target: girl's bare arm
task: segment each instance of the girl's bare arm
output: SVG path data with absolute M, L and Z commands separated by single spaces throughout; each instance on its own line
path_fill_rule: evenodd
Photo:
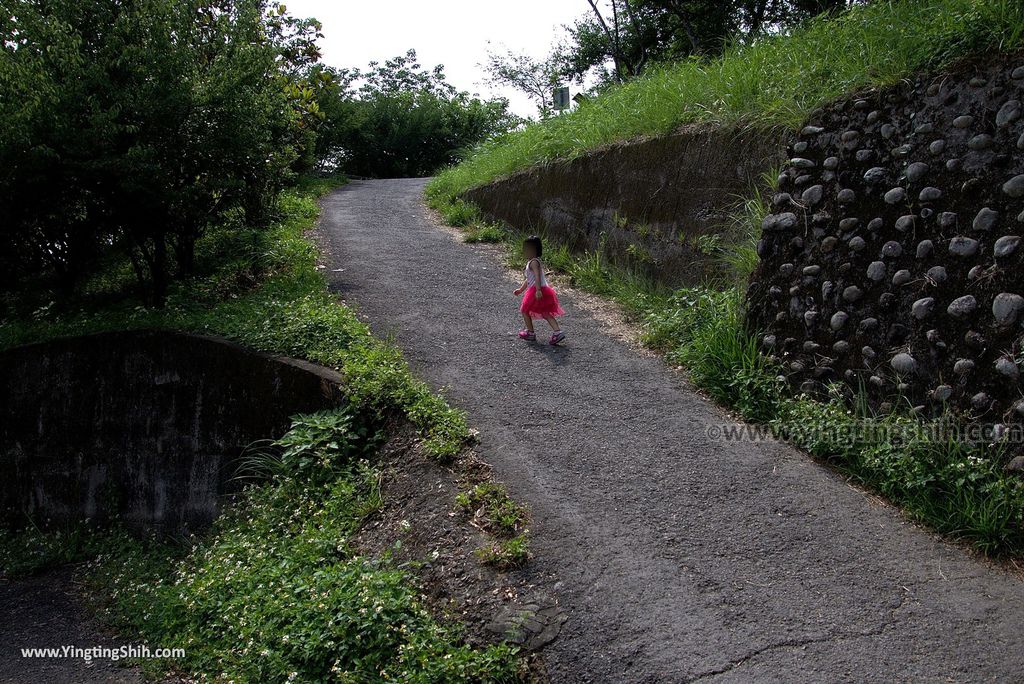
M 538 285 L 535 289 L 535 298 L 540 299 L 543 295 L 540 284 L 544 280 L 539 261 L 534 260 L 530 262 L 530 269 L 535 275 L 535 281 Z

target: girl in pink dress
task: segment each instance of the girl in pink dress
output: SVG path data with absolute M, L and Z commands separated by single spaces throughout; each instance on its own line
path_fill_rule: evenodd
M 514 291 L 515 296 L 523 295 L 520 309 L 526 327 L 518 332 L 520 339 L 528 341 L 536 341 L 536 336 L 533 323 L 533 319 L 544 319 L 551 327 L 553 331 L 548 343 L 555 346 L 565 339 L 565 333 L 561 330 L 557 317 L 564 316 L 565 312 L 560 305 L 554 289 L 547 284 L 541 260 L 542 250 L 541 238 L 535 236 L 531 236 L 524 240 L 523 247 L 524 255 L 528 260 L 524 272 L 525 280 L 521 287 Z

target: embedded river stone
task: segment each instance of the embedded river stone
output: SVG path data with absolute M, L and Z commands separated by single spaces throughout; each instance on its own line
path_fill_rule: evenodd
M 1010 257 L 1019 247 L 1021 240 L 1020 236 L 1011 235 L 999 238 L 994 245 L 993 250 L 994 256 L 1000 258 Z
M 1024 298 L 1020 295 L 1012 293 L 1000 293 L 994 298 L 992 306 L 993 317 L 998 325 L 1007 326 L 1014 324 L 1017 320 L 1021 312 L 1024 311 Z

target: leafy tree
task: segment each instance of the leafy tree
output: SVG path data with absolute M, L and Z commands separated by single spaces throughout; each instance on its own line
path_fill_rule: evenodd
M 318 148 L 322 158 L 351 174 L 378 177 L 424 176 L 458 160 L 460 151 L 508 129 L 515 122 L 504 99 L 485 100 L 457 90 L 447 82 L 441 65 L 427 70 L 417 62 L 414 49 L 380 64 L 372 61 L 367 70 L 323 70 L 318 93 L 318 106 L 324 116 Z
M 620 82 L 640 74 L 648 64 L 720 53 L 729 41 L 735 39 L 750 40 L 764 34 L 779 31 L 821 13 L 839 11 L 860 0 L 608 0 L 587 0 L 588 14 L 569 27 L 571 45 L 557 54 L 561 72 L 567 77 L 580 82 L 589 75 L 596 76 L 599 84 Z
M 553 112 L 553 90 L 561 80 L 563 70 L 557 53 L 543 60 L 537 60 L 524 53 L 520 53 L 509 50 L 502 54 L 489 49 L 486 64 L 482 65 L 488 75 L 488 80 L 492 85 L 509 86 L 525 94 L 537 108 L 541 118 L 548 118 Z
M 162 305 L 174 267 L 186 276 L 192 268 L 194 244 L 207 225 L 237 208 L 255 225 L 267 222 L 269 207 L 303 148 L 313 144 L 307 132 L 317 116 L 314 93 L 299 83 L 295 75 L 316 60 L 317 23 L 291 20 L 280 5 L 260 0 L 0 0 L 0 173 L 0 210 L 6 283 L 44 268 L 56 273 L 65 292 L 70 290 L 102 252 L 118 247 L 127 253 L 154 306 Z

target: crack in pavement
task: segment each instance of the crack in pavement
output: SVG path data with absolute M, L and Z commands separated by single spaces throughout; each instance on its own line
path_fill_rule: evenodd
M 652 356 L 638 353 L 565 292 L 567 343 L 559 349 L 517 340 L 518 313 L 504 265 L 494 252 L 463 244 L 433 222 L 422 203 L 422 179 L 355 182 L 327 197 L 318 232 L 325 251 L 325 270 L 332 291 L 361 310 L 377 335 L 392 336 L 415 372 L 467 413 L 480 438 L 478 453 L 515 498 L 530 505 L 533 559 L 522 573 L 557 599 L 569 616 L 558 639 L 543 650 L 553 682 L 673 682 L 743 661 L 744 681 L 1016 680 L 1024 669 L 1024 583 L 909 523 L 889 506 L 880 506 L 836 474 L 783 443 L 723 442 L 709 437 L 705 426 L 735 422 Z M 818 635 L 802 649 L 785 648 L 795 634 Z M 876 635 L 881 620 L 892 627 Z

